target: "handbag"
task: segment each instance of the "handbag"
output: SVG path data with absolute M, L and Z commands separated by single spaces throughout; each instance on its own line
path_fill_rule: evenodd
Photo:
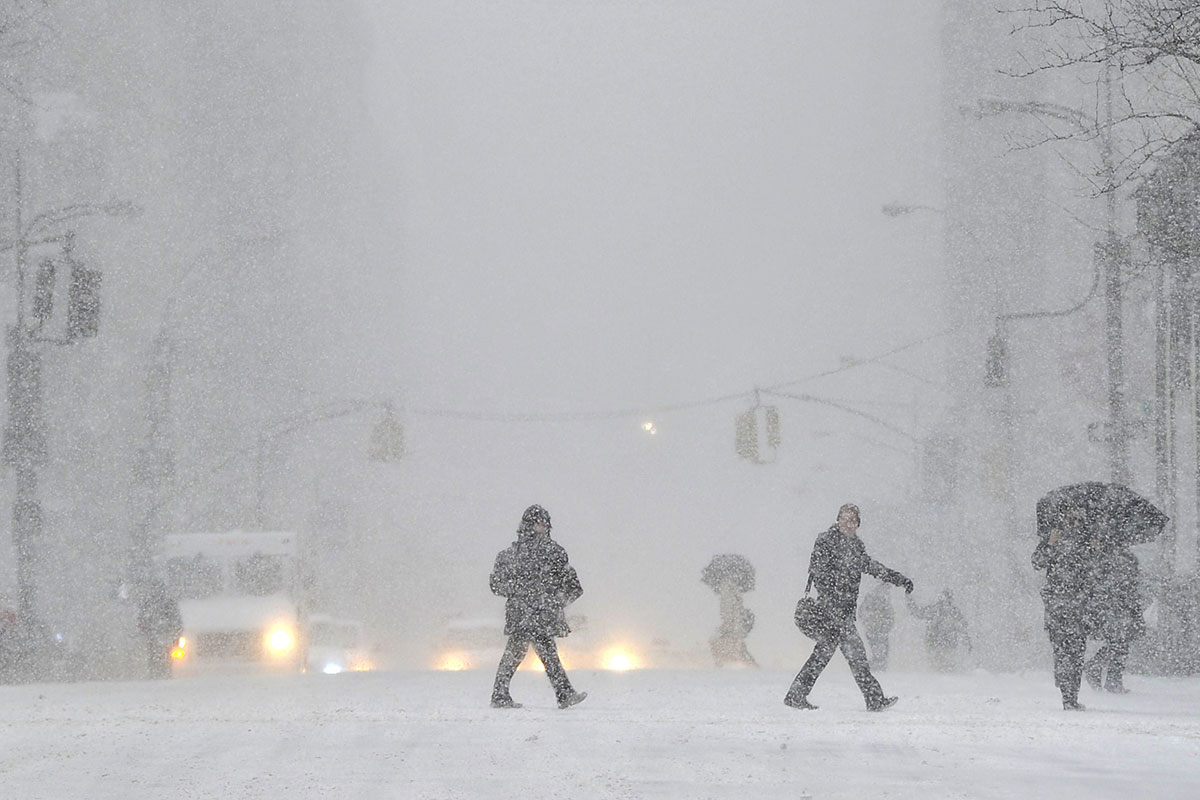
M 804 594 L 797 603 L 794 614 L 794 622 L 800 631 L 806 636 L 812 639 L 817 640 L 828 638 L 835 627 L 831 618 L 826 609 L 810 596 L 812 577 L 810 573 Z

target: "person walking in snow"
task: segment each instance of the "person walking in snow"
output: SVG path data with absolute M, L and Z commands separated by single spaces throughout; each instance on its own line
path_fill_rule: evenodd
M 817 603 L 823 610 L 829 623 L 829 633 L 816 640 L 813 652 L 793 681 L 784 699 L 786 705 L 799 709 L 816 709 L 808 700 L 809 692 L 836 650 L 840 648 L 864 697 L 868 711 L 881 711 L 895 704 L 899 698 L 885 696 L 879 683 L 871 673 L 864 645 L 855 627 L 855 616 L 862 573 L 868 574 L 912 593 L 913 581 L 870 557 L 857 533 L 862 518 L 856 505 L 846 504 L 839 509 L 836 523 L 816 538 L 810 559 L 809 576 L 818 591 Z
M 881 583 L 865 594 L 858 608 L 858 618 L 862 624 L 864 634 L 869 651 L 869 663 L 872 669 L 877 670 L 886 669 L 888 659 L 890 634 L 894 625 L 894 612 L 888 592 L 889 584 Z
M 910 596 L 906 596 L 906 602 L 911 615 L 926 622 L 925 644 L 931 667 L 941 672 L 951 672 L 959 667 L 959 656 L 960 646 L 965 647 L 969 652 L 972 648 L 965 617 L 954 603 L 951 589 L 945 589 L 934 602 L 924 606 L 918 605 Z
M 492 708 L 520 708 L 510 696 L 510 682 L 530 646 L 534 648 L 554 689 L 560 710 L 583 701 L 588 694 L 574 690 L 558 656 L 555 637 L 566 637 L 570 632 L 564 608 L 582 595 L 582 588 L 575 570 L 569 563 L 565 549 L 550 537 L 551 525 L 549 513 L 539 505 L 532 505 L 524 512 L 515 541 L 497 555 L 490 579 L 491 592 L 506 598 L 505 633 L 510 637 L 497 669 L 491 701 Z
M 1085 708 L 1078 700 L 1086 641 L 1083 607 L 1087 589 L 1088 577 L 1098 544 L 1097 539 L 1085 538 L 1083 510 L 1078 507 L 1052 511 L 1039 507 L 1039 528 L 1047 531 L 1036 547 L 1031 559 L 1034 569 L 1046 571 L 1046 582 L 1041 591 L 1045 611 L 1044 622 L 1053 650 L 1055 684 L 1060 690 L 1064 710 L 1081 711 Z

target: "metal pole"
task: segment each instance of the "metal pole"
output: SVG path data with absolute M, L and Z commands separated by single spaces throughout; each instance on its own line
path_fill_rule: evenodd
M 1111 481 L 1123 484 L 1129 483 L 1128 433 L 1125 424 L 1123 381 L 1124 377 L 1123 350 L 1121 269 L 1127 258 L 1127 249 L 1118 236 L 1117 223 L 1116 173 L 1114 161 L 1113 117 L 1113 75 L 1112 42 L 1106 41 L 1107 56 L 1103 69 L 1104 93 L 1104 135 L 1102 141 L 1102 155 L 1106 185 L 1106 235 L 1102 255 L 1105 272 L 1105 336 L 1107 376 L 1107 400 L 1109 415 L 1108 436 Z
M 18 155 L 15 167 L 15 201 L 14 205 L 16 280 L 16 323 L 9 328 L 7 339 L 8 350 L 7 367 L 8 375 L 9 417 L 4 438 L 4 461 L 14 469 L 14 492 L 12 510 L 12 531 L 16 562 L 19 613 L 24 621 L 32 623 L 36 613 L 36 547 L 42 535 L 42 510 L 38 496 L 38 468 L 46 459 L 46 439 L 41 389 L 41 355 L 25 326 L 24 299 L 27 276 L 27 243 L 22 218 L 23 204 L 21 163 Z

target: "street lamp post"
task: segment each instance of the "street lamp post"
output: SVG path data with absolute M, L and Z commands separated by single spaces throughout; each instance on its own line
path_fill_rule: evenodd
M 15 252 L 16 315 L 6 335 L 9 416 L 3 439 L 3 460 L 13 468 L 12 538 L 15 554 L 19 614 L 28 623 L 36 617 L 36 548 L 43 530 L 43 514 L 39 496 L 39 468 L 47 462 L 48 450 L 42 390 L 42 344 L 70 344 L 80 335 L 94 335 L 97 297 L 77 297 L 72 285 L 71 302 L 85 301 L 89 306 L 80 313 L 93 315 L 79 331 L 69 322 L 65 339 L 42 336 L 42 327 L 48 315 L 48 302 L 53 293 L 54 272 L 47 271 L 51 285 L 35 285 L 33 310 L 26 312 L 27 287 L 29 280 L 29 252 L 35 247 L 58 243 L 62 248 L 62 263 L 78 266 L 72 259 L 73 231 L 59 232 L 66 223 L 91 215 L 130 216 L 139 212 L 135 205 L 119 202 L 104 204 L 80 203 L 43 211 L 26 222 L 23 218 L 22 170 L 18 160 L 15 171 L 15 197 L 12 235 L 0 250 Z M 98 279 L 89 289 L 98 290 Z M 77 313 L 68 309 L 69 320 Z
M 1129 457 L 1130 432 L 1125 413 L 1122 311 L 1123 307 L 1122 272 L 1129 259 L 1128 247 L 1117 232 L 1116 172 L 1112 126 L 1112 94 L 1111 65 L 1106 63 L 1104 79 L 1105 85 L 1105 124 L 1069 106 L 1039 101 L 1018 101 L 996 98 L 981 98 L 975 107 L 961 110 L 977 118 L 1013 113 L 1052 118 L 1069 124 L 1079 133 L 1102 133 L 1100 140 L 1101 171 L 1104 184 L 1101 189 L 1105 196 L 1105 236 L 1095 245 L 1093 260 L 1098 273 L 1104 276 L 1105 313 L 1104 336 L 1105 347 L 1107 424 L 1103 439 L 1108 447 L 1109 471 L 1113 482 L 1127 484 L 1130 480 Z

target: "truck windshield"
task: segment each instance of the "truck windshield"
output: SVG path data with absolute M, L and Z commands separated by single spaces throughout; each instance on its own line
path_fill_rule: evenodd
M 201 599 L 221 594 L 223 587 L 223 576 L 220 562 L 200 554 L 187 557 L 179 557 L 168 559 L 164 567 L 165 579 L 179 599 Z
M 280 556 L 255 553 L 249 557 L 235 562 L 233 574 L 234 594 L 244 595 L 265 596 L 285 591 L 285 577 L 284 558 Z

